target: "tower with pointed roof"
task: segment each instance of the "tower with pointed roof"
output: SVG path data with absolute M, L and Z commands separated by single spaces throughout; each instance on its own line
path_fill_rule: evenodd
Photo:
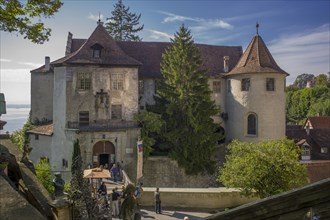
M 278 66 L 258 32 L 259 25 L 257 23 L 257 32 L 250 43 L 239 61 L 236 65 L 229 73 L 225 74 L 226 86 L 226 110 L 229 118 L 225 121 L 226 127 L 226 136 L 227 140 L 236 139 L 249 142 L 254 142 L 266 139 L 282 139 L 285 135 L 285 79 L 288 74 Z

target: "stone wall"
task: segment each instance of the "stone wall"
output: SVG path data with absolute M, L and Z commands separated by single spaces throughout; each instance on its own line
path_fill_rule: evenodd
M 141 180 L 145 186 L 156 187 L 168 187 L 191 188 L 205 188 L 211 185 L 217 185 L 216 180 L 216 173 L 214 176 L 210 175 L 186 175 L 184 170 L 178 166 L 177 162 L 167 157 L 149 157 L 145 162 L 144 160 L 143 175 L 144 175 Z
M 221 188 L 207 188 L 203 189 L 199 188 L 160 188 L 162 207 L 180 207 L 184 208 L 188 207 L 190 208 L 213 209 L 221 209 L 239 206 L 251 202 L 255 201 L 259 198 L 247 198 L 241 196 L 238 190 L 229 188 L 219 187 Z M 142 196 L 141 204 L 144 206 L 150 206 L 154 205 L 154 193 L 157 188 L 145 187 Z

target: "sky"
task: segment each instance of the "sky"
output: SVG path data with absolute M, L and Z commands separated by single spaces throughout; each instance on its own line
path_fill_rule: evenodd
M 243 52 L 256 33 L 256 21 L 260 25 L 259 34 L 263 39 L 278 65 L 291 75 L 287 77 L 287 85 L 291 85 L 299 74 L 306 73 L 317 75 L 330 72 L 330 0 L 304 0 L 271 1 L 261 0 L 257 1 L 247 0 L 243 1 L 235 0 L 228 1 L 176 0 L 161 1 L 157 0 L 142 1 L 138 0 L 123 0 L 124 4 L 130 7 L 130 11 L 141 15 L 140 24 L 144 24 L 144 28 L 138 35 L 145 41 L 157 41 L 169 42 L 182 23 L 189 28 L 195 42 L 205 44 L 231 46 L 242 46 Z M 49 19 L 39 18 L 53 30 L 49 41 L 41 45 L 35 44 L 14 33 L 0 32 L 0 92 L 5 94 L 7 104 L 30 104 L 30 71 L 43 65 L 45 56 L 50 56 L 51 62 L 64 56 L 68 32 L 72 33 L 74 38 L 88 38 L 95 28 L 99 16 L 104 23 L 110 17 L 113 6 L 117 1 L 77 0 L 62 0 L 63 4 L 59 12 Z

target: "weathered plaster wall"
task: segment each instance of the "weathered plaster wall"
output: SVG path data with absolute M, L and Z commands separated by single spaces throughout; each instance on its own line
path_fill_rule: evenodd
M 186 175 L 184 170 L 178 166 L 177 162 L 167 157 L 149 157 L 143 164 L 143 176 L 141 180 L 145 186 L 156 187 L 169 187 L 192 188 L 202 188 L 217 184 L 215 181 L 216 177 L 209 175 L 194 175 L 192 176 Z
M 53 80 L 54 75 L 53 72 L 49 72 L 45 73 L 31 73 L 31 102 L 32 116 L 32 120 L 36 119 L 36 118 L 40 120 L 44 119 L 51 120 L 53 119 L 53 88 L 54 78 Z
M 72 77 L 67 77 L 67 85 L 66 89 L 67 93 L 67 121 L 79 121 L 79 111 L 89 111 L 90 121 L 99 120 L 109 120 L 111 117 L 111 105 L 115 105 L 122 104 L 122 116 L 123 120 L 133 120 L 134 114 L 138 112 L 138 75 L 137 68 L 103 68 L 95 66 L 83 66 L 81 67 L 70 67 L 70 73 L 72 73 Z M 91 73 L 92 78 L 91 89 L 89 90 L 78 90 L 78 72 Z M 125 75 L 124 86 L 124 91 L 116 90 L 111 90 L 111 73 L 121 73 Z M 102 91 L 108 94 L 108 103 L 100 104 L 95 96 L 97 92 Z
M 48 158 L 52 157 L 52 148 L 50 144 L 51 142 L 52 136 L 40 135 L 38 135 L 39 139 L 37 141 L 35 138 L 35 134 L 30 134 L 29 137 L 30 141 L 30 145 L 32 148 L 31 152 L 30 153 L 29 158 L 34 164 L 38 163 L 41 157 L 48 157 Z
M 281 74 L 244 74 L 242 75 L 235 75 L 228 78 L 231 82 L 232 92 L 230 93 L 226 92 L 226 112 L 228 112 L 228 119 L 226 122 L 226 140 L 237 139 L 241 141 L 254 142 L 266 139 L 282 139 L 285 135 L 285 79 L 285 75 Z M 247 136 L 247 117 L 249 113 L 257 113 L 257 136 Z M 250 91 L 241 91 L 241 79 L 250 77 Z M 266 78 L 275 78 L 275 91 L 266 91 Z

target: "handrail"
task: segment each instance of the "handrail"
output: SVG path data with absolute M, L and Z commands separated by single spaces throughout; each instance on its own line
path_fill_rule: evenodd
M 122 169 L 122 173 L 124 185 L 125 187 L 129 184 L 134 184 L 132 182 L 125 171 L 125 170 Z

